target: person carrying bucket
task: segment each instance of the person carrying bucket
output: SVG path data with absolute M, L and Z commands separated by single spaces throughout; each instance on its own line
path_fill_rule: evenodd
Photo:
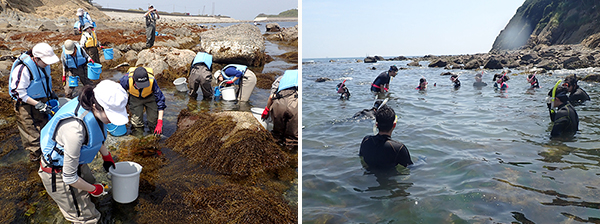
M 74 33 L 77 35 L 81 34 L 84 29 L 85 24 L 87 23 L 91 24 L 95 24 L 94 23 L 91 17 L 88 12 L 84 12 L 86 11 L 82 8 L 78 8 L 76 14 L 78 18 L 78 22 L 79 26 L 77 28 L 79 29 Z
M 398 73 L 398 69 L 395 65 L 391 65 L 393 66 L 390 66 L 389 70 L 378 75 L 376 79 L 373 82 L 371 87 L 371 91 L 377 93 L 383 93 L 388 92 L 389 88 L 389 84 L 391 80 L 391 78 L 396 76 Z
M 552 138 L 560 137 L 563 138 L 570 138 L 574 136 L 578 130 L 578 125 L 579 121 L 577 113 L 569 101 L 569 97 L 567 96 L 568 88 L 564 86 L 559 86 L 561 79 L 556 84 L 553 89 L 548 92 L 549 99 L 548 106 L 550 113 L 550 117 L 553 124 L 551 135 Z
M 282 76 L 276 79 L 272 85 L 270 94 L 265 108 L 262 114 L 261 118 L 266 119 L 271 116 L 273 123 L 273 127 L 272 134 L 278 143 L 290 148 L 297 147 L 298 143 L 298 70 L 286 70 Z
M 93 85 L 93 82 L 88 78 L 87 73 L 87 62 L 92 62 L 91 57 L 85 52 L 81 46 L 74 41 L 70 40 L 66 40 L 62 47 L 62 51 L 61 58 L 63 70 L 62 81 L 64 88 L 65 93 L 65 97 L 70 99 L 73 98 L 72 94 L 79 81 L 84 85 Z
M 204 52 L 198 52 L 191 64 L 190 69 L 188 76 L 188 87 L 189 91 L 188 94 L 192 99 L 196 100 L 198 96 L 198 89 L 200 88 L 202 92 L 203 96 L 203 100 L 208 100 L 212 99 L 213 92 L 211 86 L 212 78 L 212 55 Z
M 142 136 L 144 132 L 144 127 L 143 114 L 145 109 L 146 112 L 149 130 L 154 130 L 154 134 L 158 135 L 162 134 L 163 120 L 163 114 L 166 107 L 165 98 L 153 75 L 153 71 L 151 68 L 141 67 L 132 67 L 127 71 L 127 75 L 122 77 L 120 80 L 121 87 L 129 92 L 129 110 L 131 114 L 132 133 L 131 134 L 135 136 Z
M 94 30 L 94 26 L 90 23 L 88 23 L 84 25 L 84 32 L 82 32 L 81 38 L 79 44 L 80 42 L 80 45 L 85 47 L 85 49 L 92 59 L 92 62 L 98 63 L 100 62 L 100 58 L 98 48 L 102 46 L 101 45 Z
M 402 143 L 391 139 L 392 133 L 396 126 L 397 117 L 393 109 L 386 105 L 382 105 L 376 112 L 375 117 L 376 121 L 376 125 L 379 131 L 377 135 L 369 135 L 364 137 L 360 146 L 359 155 L 369 169 L 379 169 L 383 170 L 396 168 L 395 167 L 399 164 L 405 167 L 409 165 L 413 164 L 407 147 Z
M 91 200 L 90 196 L 97 197 L 107 194 L 102 184 L 97 183 L 88 165 L 100 151 L 104 168 L 107 173 L 110 167 L 116 168 L 111 154 L 104 143 L 107 135 L 105 125 L 109 123 L 122 126 L 128 122 L 128 117 L 126 108 L 128 96 L 119 84 L 110 80 L 105 80 L 94 86 L 84 86 L 81 94 L 61 107 L 55 115 L 42 130 L 41 145 L 43 154 L 38 174 L 42 181 L 46 191 L 57 204 L 65 219 L 74 223 L 95 223 L 99 221 L 101 215 Z
M 218 82 L 220 83 L 224 81 L 228 85 L 239 85 L 237 93 L 237 100 L 242 102 L 246 102 L 248 101 L 255 86 L 257 82 L 256 75 L 244 65 L 234 64 L 230 64 L 225 66 L 222 70 L 216 71 L 214 75 Z
M 46 43 L 38 43 L 31 49 L 19 56 L 12 66 L 10 75 L 8 92 L 12 99 L 15 100 L 14 108 L 17 119 L 17 124 L 24 149 L 29 150 L 29 160 L 38 162 L 41 154 L 40 147 L 40 130 L 45 126 L 49 119 L 48 115 L 52 113 L 52 108 L 45 104 L 50 100 L 58 98 L 52 90 L 52 82 L 50 65 L 59 62 L 59 58 L 55 54 L 51 46 Z

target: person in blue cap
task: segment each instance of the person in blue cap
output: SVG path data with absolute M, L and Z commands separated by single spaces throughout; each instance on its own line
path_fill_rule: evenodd
M 238 85 L 239 87 L 237 91 L 237 100 L 243 102 L 247 102 L 251 95 L 257 82 L 256 75 L 249 69 L 245 65 L 233 64 L 229 64 L 222 69 L 218 71 L 213 74 L 219 83 L 225 80 L 225 84 L 230 85 Z
M 380 73 L 377 77 L 373 82 L 371 87 L 371 91 L 377 93 L 383 93 L 388 92 L 389 88 L 389 84 L 391 80 L 391 77 L 395 77 L 398 73 L 398 68 L 394 65 L 390 66 L 390 67 L 388 71 Z
M 552 101 L 550 102 L 548 106 L 550 110 L 550 117 L 553 124 L 551 135 L 552 138 L 560 137 L 563 138 L 569 138 L 574 136 L 578 130 L 578 125 L 579 121 L 577 113 L 569 101 L 569 97 L 567 96 L 568 90 L 565 86 L 558 86 L 553 89 L 549 91 L 548 95 Z
M 204 52 L 198 52 L 191 64 L 191 65 L 188 77 L 188 87 L 189 91 L 188 94 L 192 99 L 196 100 L 198 96 L 198 89 L 200 88 L 203 96 L 203 100 L 208 100 L 212 99 L 213 92 L 211 86 L 212 78 L 212 55 Z

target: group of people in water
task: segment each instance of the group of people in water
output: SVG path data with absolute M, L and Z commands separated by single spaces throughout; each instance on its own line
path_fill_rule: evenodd
M 408 149 L 403 143 L 391 139 L 392 132 L 396 126 L 397 116 L 392 108 L 386 105 L 387 100 L 376 100 L 373 107 L 356 113 L 352 118 L 368 118 L 375 119 L 378 130 L 378 134 L 365 136 L 361 143 L 359 154 L 365 166 L 370 169 L 387 169 L 394 168 L 399 164 L 405 167 L 409 165 L 413 164 Z M 552 130 L 550 134 L 551 138 L 565 139 L 572 138 L 578 130 L 579 119 L 576 111 L 574 107 L 582 104 L 590 99 L 589 95 L 577 84 L 578 80 L 577 75 L 569 75 L 563 80 L 559 80 L 554 87 L 548 92 L 547 105 L 551 120 L 553 123 Z M 372 83 L 370 88 L 373 93 L 385 93 L 389 91 L 389 81 L 398 74 L 398 67 L 392 66 L 388 69 L 390 70 L 380 73 Z M 508 89 L 508 80 L 507 71 L 502 74 L 495 74 L 493 78 L 495 88 L 499 90 L 504 90 Z M 535 73 L 527 75 L 526 80 L 530 85 L 529 89 L 539 89 L 540 85 Z M 339 97 L 347 100 L 346 94 L 349 98 L 349 91 L 343 82 L 337 85 L 338 93 L 343 94 Z M 488 85 L 482 79 L 483 72 L 475 75 L 475 81 L 472 86 L 480 88 Z M 459 75 L 453 74 L 449 78 L 454 88 L 459 88 L 461 84 L 459 79 Z M 416 89 L 420 91 L 427 90 L 428 81 L 422 76 Z

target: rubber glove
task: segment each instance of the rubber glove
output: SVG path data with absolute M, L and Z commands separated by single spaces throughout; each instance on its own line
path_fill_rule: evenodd
M 88 62 L 95 63 L 90 57 L 88 61 Z
M 267 119 L 269 115 L 269 111 L 270 111 L 268 107 L 265 107 L 265 108 L 261 116 L 261 117 L 263 120 Z
M 157 122 L 156 129 L 155 127 L 154 134 L 158 135 L 162 134 L 162 132 L 163 120 L 160 120 L 160 118 Z
M 384 89 L 387 93 L 388 90 L 389 89 L 384 87 Z
M 109 154 L 105 156 L 102 156 L 103 161 L 103 166 L 107 173 L 108 171 L 109 173 L 109 169 L 112 165 L 113 169 L 116 169 L 116 167 L 113 159 L 110 152 L 109 153 Z
M 230 81 L 224 82 L 229 85 L 234 83 L 234 81 L 232 80 L 228 80 Z
M 104 191 L 104 186 L 101 184 L 94 184 L 95 190 L 93 191 L 89 191 L 89 192 L 92 196 L 97 197 L 107 194 L 108 194 L 108 193 Z
M 64 87 L 66 84 L 66 77 L 64 74 L 62 77 L 62 83 Z
M 39 102 L 35 105 L 35 109 L 39 110 L 42 113 L 51 114 L 51 108 L 48 108 L 47 104 L 44 103 L 40 101 L 37 101 Z

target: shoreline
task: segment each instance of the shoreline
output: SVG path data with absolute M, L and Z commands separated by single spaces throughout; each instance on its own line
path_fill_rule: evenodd
M 257 22 L 261 23 L 272 22 L 289 22 L 298 21 L 298 17 L 276 17 L 270 18 L 260 17 L 253 20 L 238 20 L 233 18 L 227 17 L 194 16 L 174 15 L 160 15 L 160 19 L 167 22 L 190 23 L 248 23 Z M 118 20 L 129 21 L 143 21 L 143 12 L 129 12 L 118 10 L 101 10 L 104 14 L 112 19 Z

